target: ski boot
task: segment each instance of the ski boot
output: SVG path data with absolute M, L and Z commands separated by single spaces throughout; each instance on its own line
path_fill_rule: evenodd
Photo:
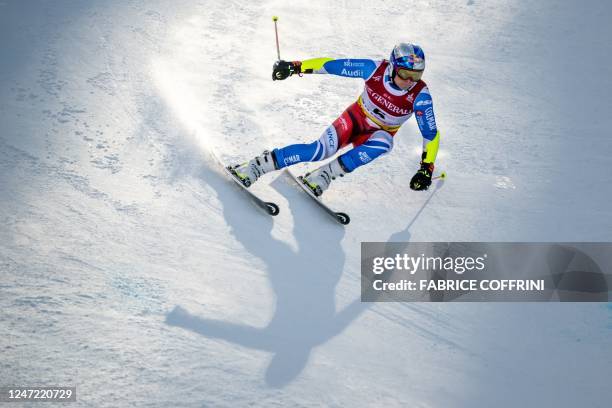
M 266 150 L 260 155 L 245 163 L 229 167 L 230 170 L 246 188 L 250 186 L 260 177 L 264 174 L 277 169 L 272 153 Z
M 302 179 L 303 183 L 311 189 L 315 196 L 320 197 L 324 191 L 328 189 L 331 182 L 333 180 L 337 177 L 343 177 L 347 172 L 343 167 L 339 159 L 336 159 L 307 174 Z

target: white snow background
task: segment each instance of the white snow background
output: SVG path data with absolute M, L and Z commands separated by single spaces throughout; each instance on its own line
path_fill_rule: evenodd
M 611 3 L 603 1 L 321 1 L 298 2 L 265 1 L 4 1 L 0 5 L 0 385 L 76 385 L 79 406 L 196 407 L 206 406 L 535 407 L 610 407 L 612 307 L 607 304 L 433 304 L 360 302 L 359 258 L 361 241 L 612 241 L 611 105 Z M 273 219 L 252 206 L 211 160 L 212 149 L 228 160 L 245 160 L 267 148 L 314 140 L 359 95 L 363 81 L 332 76 L 308 76 L 273 82 L 270 69 L 276 57 L 272 15 L 279 15 L 281 56 L 289 60 L 319 57 L 387 58 L 395 42 L 412 41 L 424 46 L 428 66 L 424 78 L 431 89 L 442 139 L 437 168 L 448 172 L 448 180 L 420 193 L 409 190 L 408 181 L 418 166 L 421 138 L 413 119 L 397 135 L 392 153 L 334 183 L 324 200 L 353 217 L 346 229 L 334 224 L 282 175 L 269 175 L 252 188 L 281 206 L 281 214 Z

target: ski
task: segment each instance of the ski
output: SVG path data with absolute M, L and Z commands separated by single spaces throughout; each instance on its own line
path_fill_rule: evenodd
M 350 223 L 350 218 L 348 214 L 341 212 L 337 212 L 333 210 L 323 203 L 319 197 L 317 197 L 305 183 L 302 176 L 297 176 L 297 177 L 288 170 L 286 172 L 300 187 L 304 191 L 317 203 L 320 208 L 321 208 L 338 222 L 343 225 L 346 225 Z
M 227 166 L 223 164 L 217 155 L 213 151 L 213 155 L 216 160 L 223 168 L 225 172 L 241 189 L 243 191 L 249 196 L 254 204 L 265 211 L 271 216 L 275 216 L 279 214 L 279 208 L 276 203 L 264 201 L 264 200 L 244 186 L 237 176 L 234 170 L 231 166 Z

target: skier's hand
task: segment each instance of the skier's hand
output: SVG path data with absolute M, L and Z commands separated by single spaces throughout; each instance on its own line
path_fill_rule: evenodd
M 290 62 L 279 60 L 274 63 L 273 67 L 272 80 L 283 80 L 294 74 L 301 74 L 301 61 L 294 61 Z
M 434 164 L 421 162 L 421 167 L 412 178 L 410 182 L 410 189 L 417 191 L 427 190 L 431 184 L 432 175 L 434 168 Z

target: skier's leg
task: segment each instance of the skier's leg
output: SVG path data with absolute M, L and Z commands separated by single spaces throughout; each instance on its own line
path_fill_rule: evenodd
M 372 161 L 378 157 L 389 152 L 393 146 L 393 138 L 391 134 L 382 130 L 378 130 L 373 133 L 362 143 L 328 163 L 309 174 L 304 177 L 304 181 L 313 191 L 315 195 L 320 196 L 329 186 L 336 177 L 342 177 L 347 173 L 351 172 L 358 167 L 366 164 Z
M 294 144 L 281 148 L 277 148 L 270 152 L 266 151 L 261 155 L 241 165 L 234 167 L 234 171 L 247 187 L 258 179 L 263 174 L 299 163 L 306 162 L 320 161 L 336 153 L 338 149 L 338 133 L 332 123 L 325 131 L 318 140 L 308 144 Z
M 298 163 L 318 161 L 323 159 L 334 153 L 337 149 L 337 135 L 334 128 L 331 124 L 319 139 L 309 144 L 295 144 L 273 150 L 279 168 L 287 167 Z
M 356 168 L 369 163 L 378 157 L 389 152 L 393 147 L 393 136 L 389 133 L 382 130 L 378 130 L 371 135 L 364 143 L 357 146 L 340 156 L 339 158 L 348 172 L 352 172 Z
M 348 144 L 354 130 L 353 122 L 347 110 L 330 125 L 323 133 L 319 139 L 309 144 L 295 144 L 280 148 L 274 149 L 273 154 L 276 160 L 277 168 L 284 168 L 302 162 L 309 162 L 320 161 L 330 157 L 336 153 L 338 149 Z
M 232 167 L 236 175 L 242 182 L 245 186 L 249 186 L 265 173 L 302 162 L 320 161 L 333 155 L 342 147 L 349 143 L 349 141 L 360 128 L 353 123 L 353 115 L 348 111 L 355 106 L 351 105 L 348 109 L 343 112 L 323 133 L 319 139 L 309 144 L 295 144 L 280 148 L 274 149 L 272 152 L 266 151 L 261 155 L 254 158 L 248 162 Z

